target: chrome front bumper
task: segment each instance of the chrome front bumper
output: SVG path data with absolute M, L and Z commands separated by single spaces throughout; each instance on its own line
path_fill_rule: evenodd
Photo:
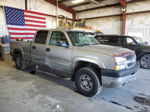
M 136 80 L 136 74 L 138 73 L 135 73 L 135 74 L 123 77 L 117 78 L 110 77 L 104 76 L 102 76 L 102 85 L 105 87 L 119 87 L 123 86 L 127 83 L 131 81 Z
M 122 86 L 131 81 L 136 79 L 136 75 L 139 68 L 138 64 L 136 65 L 132 68 L 131 69 L 119 70 L 121 71 L 109 70 L 105 69 L 101 70 L 102 75 L 101 79 L 102 77 L 102 85 L 106 87 L 118 87 Z

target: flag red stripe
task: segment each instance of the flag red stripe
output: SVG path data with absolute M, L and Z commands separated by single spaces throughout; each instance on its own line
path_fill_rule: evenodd
M 37 29 L 25 28 L 20 28 L 8 27 L 9 30 L 14 30 L 27 31 L 37 31 Z
M 42 13 L 36 12 L 25 10 L 24 12 L 35 14 L 45 16 L 47 15 Z
M 26 15 L 23 16 L 28 17 L 38 19 L 46 20 L 46 18 L 34 16 Z
M 35 35 L 37 33 L 10 33 L 10 35 Z
M 31 20 L 25 19 L 26 22 L 30 22 L 41 23 L 46 24 L 46 22 L 39 21 L 33 20 Z
M 10 37 L 10 39 L 34 39 L 34 37 Z
M 25 24 L 25 26 L 38 27 L 42 27 L 42 28 L 47 26 L 45 25 L 37 25 L 29 24 Z

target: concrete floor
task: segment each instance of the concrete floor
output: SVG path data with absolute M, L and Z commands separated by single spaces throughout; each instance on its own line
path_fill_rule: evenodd
M 101 94 L 94 97 L 90 98 L 85 97 L 77 93 L 74 84 L 68 80 L 67 80 L 50 75 L 42 73 L 41 72 L 33 75 L 28 71 L 18 71 L 15 67 L 13 63 L 9 64 L 0 61 L 0 112 L 150 112 L 150 70 L 144 70 L 140 69 L 138 73 L 137 80 L 130 83 L 121 88 L 117 89 L 104 88 Z

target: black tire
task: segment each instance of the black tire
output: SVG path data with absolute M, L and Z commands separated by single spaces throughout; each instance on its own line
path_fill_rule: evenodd
M 87 67 L 85 67 L 80 69 L 76 72 L 75 76 L 75 80 L 76 88 L 78 89 L 79 93 L 83 94 L 84 96 L 91 97 L 96 95 L 101 92 L 102 88 L 102 87 L 100 83 L 100 79 L 99 81 L 98 75 L 95 70 L 92 70 L 94 69 Z
M 23 59 L 22 55 L 19 53 L 17 54 L 16 54 L 14 58 L 16 66 L 17 69 L 22 70 L 26 69 L 27 68 L 27 64 Z
M 139 60 L 140 64 L 140 67 L 146 69 L 150 69 L 150 54 L 144 54 L 144 55 L 140 57 L 140 62 Z

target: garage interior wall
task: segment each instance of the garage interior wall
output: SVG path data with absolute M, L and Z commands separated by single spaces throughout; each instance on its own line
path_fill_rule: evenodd
M 43 0 L 28 0 L 28 10 L 39 12 L 52 15 L 56 15 L 57 11 L 56 10 L 56 6 L 53 5 Z M 21 9 L 25 9 L 25 0 L 0 0 L 0 6 L 8 6 Z M 3 36 L 8 34 L 6 26 L 5 21 L 4 13 L 2 8 L 0 8 L 0 36 Z M 47 16 L 46 18 L 47 28 L 56 28 L 56 18 L 54 17 Z M 72 14 L 65 11 L 59 8 L 58 9 L 58 15 L 63 15 L 67 17 L 68 18 L 72 18 Z
M 127 15 L 126 26 L 126 35 L 137 35 L 141 37 L 146 41 L 150 41 L 150 12 L 146 13 L 136 14 L 131 15 Z M 88 19 L 86 22 L 87 25 L 93 26 L 94 29 L 103 31 L 104 33 L 109 34 L 120 34 L 121 30 L 121 17 L 119 16 L 112 16 L 114 17 L 109 17 L 93 19 Z M 79 19 L 95 17 L 111 15 L 121 14 L 121 9 L 119 6 L 115 6 L 115 7 L 104 8 L 93 10 L 85 11 L 77 13 L 77 18 Z M 141 0 L 140 2 L 130 3 L 127 6 L 127 13 L 133 12 L 144 11 L 150 10 L 150 0 L 144 1 Z

